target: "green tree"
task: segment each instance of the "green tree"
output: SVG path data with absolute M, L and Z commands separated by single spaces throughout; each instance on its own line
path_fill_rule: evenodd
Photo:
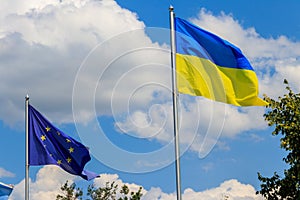
M 97 188 L 93 185 L 89 185 L 87 189 L 87 196 L 91 198 L 93 200 L 140 200 L 142 196 L 142 188 L 141 186 L 137 192 L 133 192 L 129 190 L 128 186 L 124 184 L 119 190 L 117 183 L 116 185 L 114 181 L 111 183 L 107 182 L 105 187 L 101 187 Z M 82 189 L 78 188 L 76 188 L 76 184 L 74 183 L 73 183 L 69 185 L 67 180 L 66 182 L 61 188 L 63 195 L 57 195 L 56 200 L 81 200 L 83 195 L 83 193 Z
M 91 197 L 92 199 L 93 200 L 115 200 L 117 199 L 117 195 L 118 185 L 113 182 L 111 183 L 107 182 L 105 187 L 103 187 L 95 188 L 94 185 L 92 185 L 88 186 L 88 190 L 87 195 Z M 130 192 L 130 191 L 127 185 L 123 185 L 118 193 L 120 197 L 119 196 L 118 200 L 140 200 L 142 196 L 141 189 L 142 191 L 142 187 L 141 186 L 137 192 Z
M 88 186 L 88 190 L 87 195 L 91 197 L 92 199 L 93 200 L 110 200 L 108 199 L 115 200 L 116 198 L 117 190 L 118 186 L 114 184 L 116 183 L 114 182 L 111 183 L 107 182 L 105 187 L 103 187 L 95 188 L 94 185 L 90 185 Z
M 142 187 L 141 186 L 137 192 L 130 192 L 130 191 L 127 185 L 123 185 L 121 190 L 120 193 L 124 195 L 124 197 L 118 200 L 140 200 L 142 196 L 141 189 L 142 191 Z M 130 195 L 128 198 L 129 193 Z
M 289 86 L 287 81 L 285 79 L 283 84 L 286 84 L 286 89 L 288 92 L 283 97 L 279 97 L 277 101 L 265 95 L 265 100 L 270 104 L 267 107 L 267 111 L 264 115 L 266 121 L 268 121 L 268 125 L 275 128 L 271 135 L 277 135 L 281 134 L 280 143 L 281 141 L 280 147 L 287 151 L 287 156 L 283 158 L 283 161 L 289 165 L 289 169 L 284 170 L 284 177 L 280 177 L 275 171 L 273 176 L 269 178 L 268 177 L 264 177 L 258 172 L 258 178 L 261 182 L 261 189 L 256 193 L 263 195 L 266 199 L 271 200 L 284 199 L 289 200 L 293 200 L 300 199 L 300 129 L 300 93 L 297 94 L 293 92 Z
M 68 181 L 66 181 L 66 182 L 60 189 L 62 190 L 63 194 L 64 195 L 57 195 L 56 200 L 81 200 L 83 195 L 83 193 L 82 189 L 78 188 L 75 189 L 76 185 L 75 183 L 68 185 Z

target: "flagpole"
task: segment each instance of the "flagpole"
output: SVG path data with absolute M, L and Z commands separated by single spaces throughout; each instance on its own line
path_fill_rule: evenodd
M 25 132 L 26 136 L 25 137 L 25 170 L 25 200 L 29 200 L 29 159 L 28 140 L 29 142 L 28 133 L 29 135 L 28 126 L 28 113 L 29 97 L 30 96 L 26 95 L 25 100 Z
M 175 151 L 175 156 L 176 176 L 176 182 L 177 196 L 177 200 L 181 200 L 182 198 L 181 191 L 181 187 L 180 166 L 180 154 L 179 145 L 178 116 L 178 108 L 177 110 L 178 105 L 177 101 L 178 95 L 177 89 L 176 70 L 176 61 L 175 57 L 176 51 L 175 37 L 174 18 L 174 9 L 171 5 L 169 8 L 170 20 L 170 28 L 171 48 L 171 56 L 172 76 L 172 84 L 173 104 L 173 111 L 174 127 L 174 131 Z

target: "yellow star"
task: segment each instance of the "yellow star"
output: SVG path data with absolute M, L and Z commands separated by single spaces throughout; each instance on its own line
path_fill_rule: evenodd
M 46 136 L 44 135 L 43 135 L 39 138 L 43 141 L 47 140 L 46 139 Z
M 66 142 L 70 143 L 71 141 L 72 140 L 66 139 Z
M 46 129 L 47 133 L 48 132 L 52 129 L 51 128 L 47 126 Z
M 60 135 L 61 134 L 58 130 L 57 133 L 57 135 Z
M 62 164 L 62 162 L 63 161 L 59 160 L 57 162 L 58 165 Z
M 72 159 L 68 157 L 67 160 L 68 163 L 70 163 Z
M 70 153 L 73 153 L 74 152 L 74 148 L 71 147 L 68 149 Z

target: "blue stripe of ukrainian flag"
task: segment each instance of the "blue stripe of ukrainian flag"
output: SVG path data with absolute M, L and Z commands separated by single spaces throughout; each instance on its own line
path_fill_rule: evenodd
M 176 17 L 175 20 L 176 42 L 176 59 L 177 81 L 177 88 L 180 93 L 198 96 L 202 96 L 217 101 L 235 105 L 238 106 L 265 106 L 267 103 L 258 97 L 258 80 L 254 71 L 246 57 L 242 53 L 240 49 L 227 41 L 190 23 L 185 20 Z

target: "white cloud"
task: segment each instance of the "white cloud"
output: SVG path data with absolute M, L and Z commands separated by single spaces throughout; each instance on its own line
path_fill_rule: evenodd
M 185 189 L 181 197 L 184 199 L 194 200 L 193 199 L 197 200 L 201 199 L 206 200 L 219 200 L 227 196 L 231 199 L 236 200 L 264 200 L 261 196 L 255 194 L 256 191 L 252 185 L 240 183 L 238 180 L 232 179 L 222 182 L 219 187 L 209 189 L 204 191 L 195 191 L 190 188 Z M 140 186 L 136 184 L 132 183 L 125 183 L 120 179 L 118 175 L 114 174 L 102 174 L 100 178 L 95 180 L 94 184 L 98 187 L 102 187 L 105 186 L 106 182 L 115 182 L 119 186 L 126 184 L 130 190 L 136 192 Z M 148 191 L 144 189 L 142 191 L 143 194 L 142 199 L 145 200 L 171 200 L 176 199 L 176 193 L 165 193 L 159 188 L 152 188 Z
M 263 108 L 258 108 L 254 107 L 250 108 L 239 108 L 226 105 L 222 103 L 216 103 L 200 97 L 196 98 L 191 101 L 188 96 L 181 96 L 179 110 L 179 132 L 182 154 L 189 147 L 193 152 L 198 152 L 200 157 L 205 157 L 217 143 L 220 137 L 234 138 L 239 134 L 243 132 L 253 130 L 251 131 L 260 130 L 266 128 L 266 124 L 263 119 Z M 144 112 L 139 110 L 129 115 L 124 119 L 120 119 L 116 124 L 119 130 L 136 137 L 147 138 L 150 140 L 156 140 L 164 144 L 168 144 L 173 138 L 173 118 L 172 105 L 169 103 L 154 106 L 149 112 Z M 220 143 L 217 147 L 224 149 L 228 149 L 225 144 Z
M 184 192 L 184 198 L 189 199 L 194 200 L 192 199 L 218 200 L 223 198 L 226 196 L 230 198 L 228 199 L 239 200 L 263 200 L 263 198 L 262 197 L 255 194 L 255 190 L 252 185 L 247 184 L 243 184 L 238 181 L 234 179 L 223 182 L 219 187 L 200 192 L 195 192 L 194 190 L 190 189 L 186 189 Z
M 75 179 L 76 177 L 65 172 L 57 166 L 53 166 L 49 165 L 50 166 L 45 166 L 37 172 L 35 182 L 30 179 L 29 183 L 30 189 L 29 193 L 30 195 L 30 199 L 35 200 L 41 200 L 39 199 L 47 200 L 51 200 L 56 199 L 57 194 L 60 194 L 60 188 L 66 181 L 67 179 L 71 184 Z M 25 185 L 24 187 L 25 181 L 23 180 L 18 184 L 16 184 L 12 193 L 9 198 L 11 200 L 16 200 L 25 199 L 24 191 Z
M 124 185 L 127 185 L 130 191 L 135 192 L 137 192 L 140 188 L 141 186 L 134 183 L 125 183 L 121 180 L 117 174 L 102 174 L 101 173 L 100 178 L 95 179 L 94 182 L 95 187 L 105 187 L 107 182 L 110 183 L 114 182 L 118 187 L 118 189 L 122 189 L 120 188 Z M 147 192 L 146 190 L 142 189 L 141 193 L 143 193 L 143 194 Z M 120 190 L 118 190 L 117 189 L 117 194 L 120 194 Z M 119 195 L 117 195 L 117 198 L 121 196 Z
M 4 1 L 0 20 L 0 50 L 1 54 L 0 69 L 0 78 L 1 100 L 2 104 L 0 117 L 5 123 L 13 125 L 17 122 L 23 121 L 24 98 L 26 94 L 30 95 L 32 103 L 43 108 L 44 113 L 48 113 L 50 119 L 54 119 L 59 122 L 68 122 L 72 121 L 72 91 L 77 72 L 82 62 L 92 48 L 101 43 L 116 35 L 136 29 L 143 30 L 144 24 L 138 20 L 136 14 L 122 8 L 114 1 L 109 0 L 101 1 L 90 0 L 82 1 L 52 1 L 51 0 L 38 2 L 34 1 L 25 2 L 18 0 L 14 0 L 14 4 L 12 1 Z M 141 43 L 151 45 L 151 41 L 146 37 L 143 31 L 141 31 L 135 35 L 134 40 L 121 40 L 115 43 L 114 49 L 122 49 L 123 45 L 127 50 L 132 45 Z M 115 52 L 112 50 L 97 56 L 98 64 L 107 57 L 114 58 Z M 99 113 L 102 113 L 106 106 L 102 106 Z M 85 89 L 82 93 L 88 89 L 90 85 L 85 85 Z M 106 66 L 100 66 L 103 71 Z M 129 62 L 126 66 L 130 66 Z M 112 90 L 111 86 L 108 90 Z M 94 91 L 94 88 L 89 89 Z
M 0 178 L 5 177 L 15 177 L 15 174 L 11 172 L 6 170 L 6 169 L 0 167 Z
M 203 191 L 198 192 L 193 190 L 189 188 L 185 189 L 182 195 L 183 200 L 184 199 L 195 200 L 218 200 L 228 198 L 234 200 L 263 200 L 263 197 L 260 196 L 255 194 L 255 190 L 252 185 L 247 184 L 243 184 L 238 181 L 234 179 L 230 179 L 232 180 L 225 181 L 221 184 L 218 187 Z M 145 195 L 143 199 L 146 200 L 160 199 L 161 200 L 171 200 L 176 198 L 176 194 L 172 193 L 173 194 L 167 194 L 162 192 L 160 188 L 151 188 Z
M 136 28 L 143 28 L 143 23 L 139 22 L 134 14 L 127 10 L 123 9 L 114 2 L 110 0 L 102 1 L 87 0 L 85 1 L 62 1 L 62 3 L 50 1 L 46 2 L 46 1 L 41 5 L 35 4 L 20 14 L 15 13 L 8 16 L 2 24 L 2 28 L 5 32 L 10 33 L 17 32 L 22 34 L 22 38 L 30 44 L 40 44 L 51 47 L 64 48 L 78 44 L 83 44 L 93 48 L 95 44 L 122 32 L 132 30 Z
M 56 166 L 45 166 L 37 172 L 35 181 L 30 180 L 30 199 L 35 200 L 43 199 L 44 200 L 51 200 L 56 198 L 56 195 L 61 193 L 60 187 L 64 184 L 67 179 L 70 184 L 74 182 L 76 177 L 68 174 Z M 225 181 L 218 187 L 203 191 L 195 191 L 190 188 L 185 189 L 182 195 L 183 199 L 196 200 L 202 199 L 209 200 L 218 200 L 223 197 L 227 196 L 234 200 L 262 200 L 263 198 L 255 194 L 255 190 L 254 187 L 248 184 L 244 184 L 234 179 Z M 117 174 L 101 174 L 100 178 L 94 179 L 94 183 L 95 187 L 105 187 L 107 182 L 111 183 L 113 182 L 120 187 L 126 184 L 129 188 L 130 191 L 137 192 L 141 186 L 134 183 L 127 183 L 122 181 Z M 164 200 L 170 200 L 176 198 L 176 193 L 165 193 L 159 188 L 152 188 L 148 191 L 143 188 L 142 191 L 143 196 L 142 197 L 143 200 L 153 200 L 157 199 Z M 15 185 L 14 189 L 9 199 L 14 200 L 24 199 L 24 180 L 19 183 L 20 184 Z M 85 193 L 87 188 L 82 188 Z

